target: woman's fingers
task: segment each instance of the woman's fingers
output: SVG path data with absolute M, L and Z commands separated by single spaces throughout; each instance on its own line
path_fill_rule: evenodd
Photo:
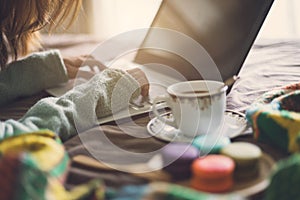
M 107 67 L 102 63 L 98 60 L 96 60 L 93 56 L 89 55 L 85 55 L 85 57 L 83 58 L 85 58 L 83 63 L 81 64 L 84 66 L 88 66 L 92 69 L 90 70 L 93 71 L 97 73 L 97 72 L 105 70 Z M 97 68 L 97 71 L 94 69 Z
M 93 56 L 89 55 L 82 55 L 80 56 L 68 57 L 64 57 L 63 60 L 67 70 L 69 78 L 75 78 L 77 74 L 80 67 L 85 66 L 89 66 L 91 70 L 91 71 L 96 73 L 105 69 L 106 69 L 106 66 L 99 61 L 94 58 Z M 97 67 L 97 71 L 96 69 Z

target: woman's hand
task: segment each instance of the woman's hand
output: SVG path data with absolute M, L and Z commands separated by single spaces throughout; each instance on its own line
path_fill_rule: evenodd
M 68 76 L 71 79 L 75 78 L 77 74 L 80 67 L 83 66 L 89 66 L 93 72 L 93 67 L 96 66 L 99 68 L 99 71 L 104 71 L 102 70 L 106 69 L 106 66 L 102 64 L 102 63 L 95 59 L 90 55 L 80 55 L 82 56 L 69 57 L 65 57 L 64 56 L 63 61 L 67 70 Z
M 80 55 L 82 56 L 70 57 L 64 57 L 63 60 L 67 70 L 68 76 L 71 79 L 76 78 L 78 71 L 81 66 L 90 66 L 92 71 L 94 71 L 92 67 L 97 66 L 99 69 L 99 71 L 102 71 L 107 68 L 107 67 L 97 60 L 95 59 L 90 55 Z M 139 83 L 141 90 L 141 94 L 143 97 L 147 97 L 149 93 L 149 82 L 145 74 L 142 70 L 137 68 L 133 68 L 126 71 Z
M 137 68 L 135 68 L 131 69 L 127 70 L 127 71 L 132 77 L 136 79 L 140 86 L 141 90 L 141 94 L 143 97 L 147 97 L 149 94 L 149 82 L 145 74 L 141 69 Z

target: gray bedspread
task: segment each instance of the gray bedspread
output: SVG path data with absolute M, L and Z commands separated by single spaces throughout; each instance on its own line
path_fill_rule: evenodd
M 240 73 L 240 78 L 233 86 L 227 98 L 227 108 L 236 111 L 244 112 L 253 101 L 259 96 L 265 92 L 277 87 L 300 81 L 300 40 L 262 40 L 256 42 L 251 50 L 247 59 Z M 84 155 L 93 157 L 87 149 L 91 148 L 97 153 L 102 154 L 107 159 L 116 160 L 123 156 L 110 149 L 109 143 L 97 142 L 99 130 L 116 146 L 125 151 L 139 153 L 155 151 L 168 143 L 151 137 L 147 132 L 146 126 L 150 119 L 151 115 L 138 116 L 133 119 L 139 126 L 134 126 L 130 123 L 126 122 L 122 122 L 122 129 L 114 123 L 111 123 L 96 127 L 83 133 L 85 139 L 84 144 L 80 137 L 76 136 L 72 138 L 64 144 L 71 157 L 73 158 L 78 155 Z M 94 178 L 101 178 L 108 186 L 121 186 L 125 184 L 136 184 L 148 182 L 144 178 L 140 178 L 123 172 L 102 170 L 89 166 L 72 163 L 66 185 L 70 187 L 87 181 Z M 45 49 L 50 48 L 57 48 L 61 50 L 64 55 L 76 55 L 84 53 L 89 53 L 97 46 L 98 41 L 85 36 L 76 37 L 75 39 L 68 35 L 67 36 L 45 37 L 44 42 Z M 0 108 L 0 119 L 3 120 L 11 118 L 18 119 L 38 100 L 49 95 L 44 92 L 31 97 L 20 99 L 10 105 Z M 287 155 L 272 147 L 265 144 L 258 144 L 261 148 L 276 160 L 286 156 Z M 256 143 L 250 134 L 236 139 Z M 125 132 L 135 133 L 135 136 L 127 135 Z
M 253 101 L 259 96 L 265 92 L 277 87 L 292 83 L 300 82 L 300 40 L 262 40 L 256 42 L 250 52 L 239 75 L 240 75 L 240 79 L 235 83 L 227 99 L 227 108 L 238 111 L 244 112 Z

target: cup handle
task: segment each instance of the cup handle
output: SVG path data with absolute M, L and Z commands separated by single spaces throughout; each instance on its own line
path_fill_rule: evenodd
M 172 109 L 170 101 L 170 97 L 167 95 L 163 95 L 165 96 L 159 96 L 155 97 L 155 99 L 153 101 L 152 110 L 154 114 L 157 118 L 159 120 L 173 127 L 178 128 L 175 122 L 175 121 L 174 117 L 173 119 L 163 118 L 159 112 L 158 112 L 157 108 L 157 104 L 161 102 L 165 102 L 165 104 L 171 108 L 172 111 Z

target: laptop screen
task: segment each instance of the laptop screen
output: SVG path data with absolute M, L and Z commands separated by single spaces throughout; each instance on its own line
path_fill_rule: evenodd
M 207 52 L 217 67 L 222 79 L 224 80 L 234 75 L 238 74 L 249 51 L 274 0 L 183 0 L 164 0 L 161 5 L 159 10 L 153 22 L 151 27 L 156 27 L 170 29 L 184 34 L 200 44 Z M 169 52 L 162 49 L 154 49 L 144 48 L 155 40 L 155 35 L 151 34 L 151 28 L 135 57 L 135 62 L 142 64 L 153 63 L 159 63 L 166 66 L 170 66 L 180 73 L 188 80 L 199 79 L 204 78 L 187 59 L 175 53 Z M 161 42 L 172 44 L 172 48 L 181 48 L 182 44 L 176 40 L 172 41 L 172 37 Z M 193 55 L 197 56 L 197 52 L 193 52 Z M 212 76 L 211 79 L 219 79 Z

